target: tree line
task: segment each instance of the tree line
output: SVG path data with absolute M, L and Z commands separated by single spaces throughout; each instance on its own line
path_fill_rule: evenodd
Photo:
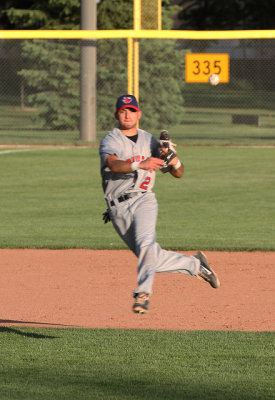
M 275 0 L 266 0 L 259 2 L 259 0 L 227 0 L 226 2 L 218 0 L 163 0 L 162 5 L 165 9 L 174 7 L 174 20 L 172 28 L 194 30 L 226 30 L 267 29 L 275 29 Z M 2 0 L 0 6 L 0 25 L 1 29 L 79 29 L 80 25 L 80 10 L 81 0 Z M 133 1 L 127 0 L 101 0 L 98 4 L 98 29 L 126 29 L 132 26 L 132 5 Z

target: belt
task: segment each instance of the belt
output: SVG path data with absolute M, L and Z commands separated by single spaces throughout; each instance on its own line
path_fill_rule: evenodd
M 125 194 L 116 199 L 119 203 L 123 202 L 129 199 L 134 197 L 140 193 L 146 193 L 144 192 L 131 192 L 133 193 Z M 110 202 L 110 206 L 112 207 L 116 204 L 115 203 L 112 199 Z

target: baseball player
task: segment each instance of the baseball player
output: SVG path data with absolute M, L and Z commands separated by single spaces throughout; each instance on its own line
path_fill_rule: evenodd
M 190 257 L 183 254 L 162 249 L 156 240 L 156 226 L 158 207 L 157 201 L 152 189 L 154 185 L 156 170 L 169 173 L 176 178 L 181 178 L 183 174 L 183 166 L 176 153 L 167 131 L 163 131 L 159 141 L 149 133 L 136 127 L 142 114 L 136 99 L 133 95 L 126 94 L 118 98 L 116 105 L 115 117 L 118 121 L 119 127 L 108 132 L 100 142 L 100 149 L 102 184 L 107 207 L 107 211 L 102 215 L 105 223 L 111 220 L 116 231 L 122 239 L 138 258 L 137 277 L 137 286 L 133 293 L 134 301 L 133 312 L 143 314 L 148 312 L 149 297 L 151 296 L 154 277 L 155 273 L 168 272 L 173 273 L 177 272 L 201 278 L 208 282 L 213 288 L 218 288 L 220 284 L 217 276 L 208 263 L 204 254 L 200 251 Z

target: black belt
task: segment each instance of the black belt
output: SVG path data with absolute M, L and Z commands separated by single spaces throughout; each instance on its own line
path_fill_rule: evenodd
M 120 203 L 125 201 L 129 199 L 134 197 L 140 193 L 146 193 L 144 192 L 135 192 L 127 194 L 121 196 L 116 200 Z M 112 199 L 110 202 L 110 206 L 114 207 L 115 203 Z

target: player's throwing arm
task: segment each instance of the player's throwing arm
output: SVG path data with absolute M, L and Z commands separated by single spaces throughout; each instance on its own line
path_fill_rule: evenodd
M 127 173 L 132 172 L 138 169 L 148 170 L 152 169 L 153 170 L 158 170 L 162 168 L 164 164 L 164 160 L 160 159 L 161 158 L 150 157 L 143 161 L 139 162 L 134 162 L 130 163 L 125 161 L 120 161 L 116 155 L 109 155 L 107 158 L 107 164 L 111 171 L 111 172 L 116 173 Z

